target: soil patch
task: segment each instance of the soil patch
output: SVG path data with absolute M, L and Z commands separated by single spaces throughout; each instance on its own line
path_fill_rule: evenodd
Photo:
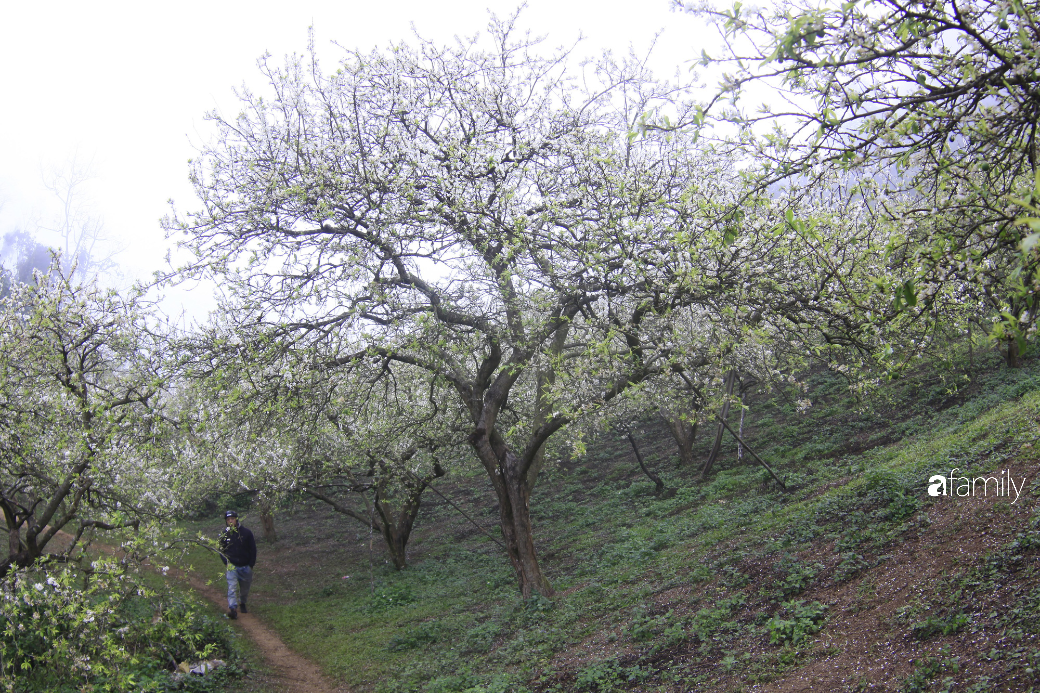
M 275 685 L 287 693 L 349 693 L 349 689 L 344 685 L 338 687 L 326 679 L 316 664 L 289 649 L 277 634 L 256 618 L 253 613 L 239 614 L 236 623 L 254 643 L 265 661 L 272 670 Z M 196 576 L 182 574 L 178 577 L 186 580 L 192 589 L 222 610 L 226 609 L 226 595 Z
M 939 649 L 946 648 L 946 659 L 959 658 L 961 671 L 972 678 L 991 677 L 1001 691 L 1029 685 L 985 653 L 1010 643 L 1001 630 L 984 624 L 983 614 L 1001 609 L 1010 598 L 1016 576 L 1006 576 L 1006 581 L 984 597 L 963 605 L 975 624 L 954 635 L 933 637 L 921 642 L 911 637 L 908 624 L 899 618 L 901 609 L 910 608 L 916 603 L 926 603 L 936 583 L 977 563 L 986 555 L 1011 541 L 1026 522 L 1032 508 L 1022 502 L 1013 509 L 1001 502 L 999 511 L 992 511 L 999 501 L 985 498 L 949 498 L 928 507 L 929 528 L 894 547 L 888 561 L 845 585 L 808 591 L 802 598 L 815 599 L 830 605 L 831 618 L 811 649 L 818 653 L 830 652 L 770 684 L 757 686 L 752 690 L 782 693 L 816 690 L 850 690 L 895 691 L 925 658 L 939 655 Z M 1022 465 L 1015 473 L 1033 478 L 1038 470 Z

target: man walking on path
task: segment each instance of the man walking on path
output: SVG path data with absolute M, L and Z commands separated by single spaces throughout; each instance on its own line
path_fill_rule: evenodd
M 248 613 L 247 600 L 252 578 L 252 571 L 256 558 L 256 547 L 253 534 L 248 528 L 239 525 L 237 512 L 229 509 L 225 514 L 226 527 L 220 536 L 219 543 L 221 557 L 226 566 L 226 577 L 228 585 L 228 617 L 236 620 L 238 612 Z

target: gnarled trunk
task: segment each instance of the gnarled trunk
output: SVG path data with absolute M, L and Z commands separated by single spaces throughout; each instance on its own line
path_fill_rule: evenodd
M 404 570 L 407 566 L 407 557 L 406 550 L 411 528 L 410 524 L 406 529 L 400 530 L 395 527 L 385 523 L 382 526 L 382 533 L 392 560 L 395 570 Z
M 378 491 L 373 509 L 378 517 L 376 524 L 384 539 L 396 570 L 404 570 L 407 566 L 407 559 L 406 550 L 408 540 L 421 505 L 421 495 L 427 484 L 423 482 L 420 487 L 411 489 L 406 501 L 401 507 L 396 509 L 393 504 L 381 498 Z
M 269 507 L 265 507 L 260 509 L 260 517 L 265 540 L 273 543 L 277 541 L 277 535 L 273 515 Z
M 111 524 L 96 520 L 80 520 L 78 529 L 71 542 L 62 553 L 45 553 L 44 549 L 52 538 L 68 524 L 64 521 L 58 526 L 48 525 L 42 528 L 34 522 L 27 523 L 28 530 L 25 537 L 21 537 L 20 528 L 23 523 L 16 518 L 13 523 L 8 515 L 9 535 L 9 555 L 0 564 L 0 578 L 5 577 L 12 569 L 29 567 L 42 558 L 49 560 L 66 561 L 78 545 L 86 529 L 113 530 L 127 528 L 138 529 L 140 520 L 136 519 L 129 520 L 119 524 Z
M 696 419 L 693 423 L 685 421 L 679 417 L 662 413 L 662 417 L 665 421 L 673 438 L 676 442 L 680 459 L 680 466 L 691 467 L 695 465 L 693 450 L 697 429 Z
M 1007 340 L 1006 367 L 1010 369 L 1020 368 L 1020 352 L 1018 340 L 1013 337 Z
M 475 451 L 487 470 L 500 505 L 500 522 L 508 555 L 517 577 L 522 596 L 526 599 L 538 594 L 547 597 L 554 597 L 554 590 L 543 574 L 537 558 L 530 514 L 530 490 L 528 479 L 524 477 L 520 458 L 511 451 L 498 436 L 494 436 L 495 440 L 493 445 L 490 435 L 479 431 L 470 440 Z
M 36 520 L 35 510 L 39 500 L 21 505 L 12 499 L 0 496 L 0 507 L 3 511 L 8 531 L 8 555 L 0 565 L 0 577 L 4 577 L 11 569 L 28 567 L 41 557 L 46 544 L 53 535 L 42 531 Z
M 354 489 L 362 494 L 374 488 L 375 494 L 374 502 L 369 506 L 366 498 L 366 512 L 363 514 L 339 503 L 336 499 L 325 494 L 320 487 L 305 487 L 305 492 L 326 503 L 336 511 L 354 519 L 380 533 L 384 540 L 395 569 L 402 570 L 407 567 L 406 547 L 416 518 L 421 506 L 421 496 L 431 481 L 446 474 L 440 464 L 435 464 L 432 473 L 421 479 L 408 471 L 401 482 L 405 489 L 403 500 L 397 499 L 388 491 L 389 487 L 385 477 L 371 485 Z M 383 475 L 387 474 L 387 464 L 379 462 Z
M 36 550 L 31 550 L 23 544 L 20 550 L 11 553 L 2 561 L 0 561 L 0 578 L 5 577 L 13 568 L 25 568 L 30 566 L 38 560 L 43 554 L 43 550 L 35 546 Z

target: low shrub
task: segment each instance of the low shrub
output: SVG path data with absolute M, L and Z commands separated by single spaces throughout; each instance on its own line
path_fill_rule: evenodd
M 796 645 L 801 643 L 810 635 L 817 633 L 823 628 L 827 606 L 815 601 L 807 605 L 801 600 L 783 603 L 783 617 L 777 614 L 766 623 L 770 633 L 770 643 L 775 644 L 789 644 Z
M 95 561 L 87 586 L 80 585 L 81 575 L 69 570 L 26 569 L 11 572 L 0 584 L 0 686 L 6 691 L 155 691 L 166 690 L 170 682 L 169 672 L 180 662 L 216 658 L 227 659 L 232 656 L 231 632 L 226 624 L 204 615 L 202 610 L 187 600 L 166 596 L 160 598 L 141 587 L 135 575 L 113 560 Z

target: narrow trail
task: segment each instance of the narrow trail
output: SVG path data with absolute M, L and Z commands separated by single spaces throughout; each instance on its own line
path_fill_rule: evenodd
M 345 686 L 336 687 L 324 676 L 316 664 L 288 648 L 277 634 L 261 622 L 251 613 L 238 615 L 236 623 L 254 643 L 265 661 L 271 669 L 276 684 L 287 693 L 349 693 L 349 689 Z M 226 611 L 226 595 L 212 585 L 208 585 L 197 576 L 180 573 L 174 577 L 187 581 L 192 589 L 222 610 Z
M 275 632 L 260 621 L 251 613 L 239 615 L 235 623 L 255 645 L 257 650 L 271 671 L 269 686 L 283 693 L 351 693 L 346 684 L 337 686 L 326 678 L 316 664 L 290 649 Z M 227 606 L 226 594 L 195 575 L 185 573 L 179 569 L 171 568 L 166 575 L 189 585 L 191 589 L 213 604 L 222 612 L 226 612 Z M 95 541 L 94 546 L 107 553 L 115 555 L 118 549 Z M 65 539 L 72 540 L 71 535 L 61 531 Z

